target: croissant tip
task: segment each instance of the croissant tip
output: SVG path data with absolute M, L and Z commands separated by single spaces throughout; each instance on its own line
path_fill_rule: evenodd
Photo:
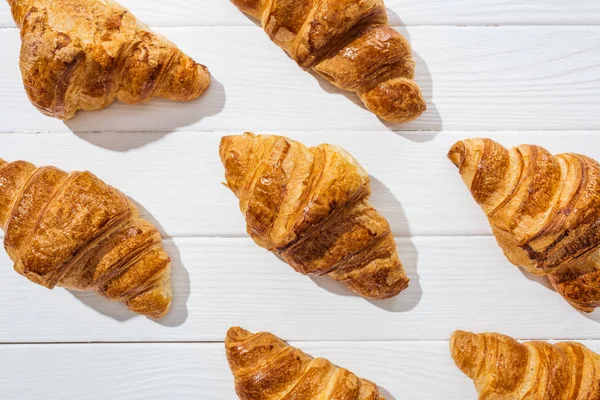
M 242 328 L 238 326 L 234 326 L 230 328 L 229 328 L 226 334 L 226 342 L 230 342 L 232 341 L 234 342 L 241 341 L 253 335 L 252 334 L 251 332 Z
M 394 78 L 380 84 L 369 90 L 358 94 L 366 107 L 380 118 L 391 123 L 407 123 L 417 118 L 425 112 L 427 108 L 427 104 L 423 97 L 419 88 L 413 80 L 405 78 Z
M 463 141 L 458 141 L 452 146 L 447 154 L 447 156 L 454 165 L 459 168 L 463 161 L 465 156 L 466 152 L 465 146 Z
M 462 330 L 455 330 L 451 336 L 450 343 L 452 346 L 455 342 L 457 340 L 461 337 L 470 333 Z
M 145 315 L 148 317 L 153 320 L 159 320 L 165 317 L 168 313 L 170 309 L 170 306 L 158 311 L 153 313 L 147 314 Z

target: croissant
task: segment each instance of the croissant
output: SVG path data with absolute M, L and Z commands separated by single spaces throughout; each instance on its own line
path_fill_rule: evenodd
M 226 184 L 240 200 L 240 208 L 246 219 L 248 233 L 257 244 L 277 254 L 298 272 L 308 275 L 328 275 L 363 297 L 377 299 L 393 297 L 408 286 L 408 280 L 396 251 L 396 244 L 387 221 L 368 203 L 370 192 L 369 176 L 353 157 L 341 148 L 326 143 L 312 149 L 282 136 L 257 136 L 248 132 L 243 135 L 223 137 L 220 147 L 220 155 L 226 171 Z
M 374 383 L 358 377 L 348 370 L 340 368 L 323 358 L 312 358 L 298 349 L 287 344 L 271 333 L 253 333 L 238 327 L 232 327 L 227 333 L 225 344 L 227 358 L 235 381 L 236 392 L 240 400 L 284 400 L 300 399 L 304 400 L 317 399 L 340 400 L 385 400 Z
M 409 43 L 402 35 L 388 25 L 386 9 L 383 0 L 231 0 L 241 11 L 259 20 L 272 41 L 282 48 L 305 70 L 312 69 L 338 88 L 357 93 L 367 108 L 381 118 L 391 122 L 403 123 L 415 119 L 425 111 L 426 105 L 419 88 L 414 80 L 414 64 Z
M 487 215 L 497 240 L 509 261 L 533 274 L 547 276 L 555 289 L 573 306 L 581 311 L 590 312 L 600 305 L 600 205 L 600 165 L 590 158 L 576 154 L 561 154 L 554 156 L 542 148 L 534 145 L 522 145 L 509 150 L 489 139 L 474 139 L 457 142 L 448 153 L 449 158 L 458 167 L 463 179 L 475 199 Z
M 450 344 L 452 356 L 459 369 L 474 381 L 480 400 L 524 400 L 528 399 L 561 400 L 588 400 L 600 398 L 600 356 L 581 344 L 573 342 L 562 342 L 553 345 L 543 341 L 533 341 L 522 344 L 507 336 L 494 333 L 475 334 L 456 330 L 452 337 Z
M 26 91 L 32 103 L 44 114 L 65 120 L 72 118 L 79 109 L 94 110 L 103 108 L 118 100 L 131 104 L 141 103 L 155 96 L 180 101 L 195 99 L 205 91 L 210 81 L 208 70 L 202 65 L 198 64 L 166 39 L 154 33 L 127 10 L 112 0 L 8 0 L 14 20 L 21 31 L 22 44 L 20 58 L 20 67 Z
M 29 162 L 19 161 L 10 163 L 0 160 L 0 226 L 5 233 L 4 244 L 17 272 L 34 282 L 51 289 L 57 286 L 79 290 L 94 290 L 109 299 L 124 302 L 132 311 L 159 319 L 167 313 L 172 299 L 170 279 L 170 259 L 162 247 L 160 234 L 152 224 L 140 218 L 138 210 L 126 196 L 106 184 L 89 172 L 76 172 L 68 173 L 51 166 L 38 168 Z

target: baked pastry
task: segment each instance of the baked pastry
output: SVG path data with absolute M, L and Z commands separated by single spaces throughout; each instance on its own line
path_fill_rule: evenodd
M 308 275 L 327 275 L 343 284 L 356 293 L 366 298 L 381 299 L 394 296 L 407 287 L 408 281 L 396 251 L 396 244 L 387 221 L 368 203 L 370 192 L 369 175 L 349 153 L 336 146 L 325 144 L 309 149 L 300 143 L 281 136 L 257 136 L 247 132 L 243 135 L 223 137 L 221 141 L 220 155 L 225 168 L 227 185 L 240 200 L 240 208 L 246 219 L 248 233 L 257 244 L 277 254 L 298 272 Z
M 583 345 L 573 342 L 564 342 L 553 344 L 540 341 L 533 341 L 522 344 L 507 336 L 494 333 L 475 334 L 456 330 L 452 337 L 450 345 L 452 356 L 460 370 L 474 381 L 480 400 L 526 400 L 530 399 L 559 400 L 583 400 L 600 398 L 600 357 Z
M 192 100 L 200 96 L 209 85 L 210 77 L 207 68 L 197 63 L 166 39 L 154 33 L 127 10 L 112 0 L 8 0 L 14 20 L 21 31 L 22 44 L 20 58 L 20 67 L 26 91 L 32 103 L 44 114 L 65 120 L 72 118 L 79 109 L 94 110 L 106 107 L 117 99 L 128 104 L 139 104 L 155 96 L 178 101 Z
M 451 149 L 448 155 L 450 159 L 459 169 L 461 176 L 477 202 L 486 214 L 498 242 L 508 259 L 514 264 L 533 274 L 547 276 L 555 289 L 573 306 L 582 311 L 590 312 L 600 305 L 600 209 L 600 165 L 590 158 L 576 154 L 561 154 L 554 156 L 539 146 L 523 145 L 509 150 L 489 139 L 472 139 L 458 142 Z
M 301 1 L 279 0 L 231 0 L 241 11 L 259 20 L 269 37 L 305 70 L 314 70 L 339 89 L 357 93 L 367 108 L 381 118 L 391 122 L 403 123 L 415 119 L 425 111 L 426 104 L 414 79 L 414 64 L 409 43 L 401 34 L 388 25 L 386 8 L 382 0 L 305 0 Z
M 261 333 L 253 334 L 239 327 L 233 327 L 228 331 L 225 343 L 227 358 L 235 380 L 235 388 L 240 400 L 267 400 L 300 399 L 304 400 L 315 399 L 342 400 L 384 400 L 375 384 L 367 380 L 358 377 L 348 370 L 340 368 L 323 358 L 312 358 L 298 349 L 287 344 L 271 333 Z
M 76 172 L 68 173 L 51 166 L 37 168 L 29 162 L 19 161 L 8 163 L 0 159 L 0 226 L 5 233 L 4 244 L 17 272 L 34 282 L 51 289 L 57 286 L 79 290 L 94 290 L 109 299 L 123 302 L 133 311 L 154 318 L 161 318 L 167 313 L 172 300 L 170 278 L 170 259 L 162 247 L 160 234 L 152 224 L 140 218 L 138 210 L 126 196 L 106 184 L 89 172 Z

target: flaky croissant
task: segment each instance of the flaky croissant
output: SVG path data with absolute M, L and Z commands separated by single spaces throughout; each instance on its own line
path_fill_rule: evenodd
M 562 342 L 554 345 L 540 341 L 533 341 L 522 344 L 509 337 L 494 333 L 475 334 L 456 330 L 452 337 L 450 345 L 452 356 L 460 370 L 474 381 L 480 400 L 527 400 L 531 399 L 548 400 L 588 400 L 600 398 L 600 356 L 579 343 L 571 342 Z
M 308 275 L 328 275 L 346 285 L 349 289 L 366 298 L 381 299 L 394 296 L 407 287 L 408 281 L 396 251 L 396 244 L 387 221 L 369 204 L 370 186 L 368 174 L 349 153 L 336 146 L 325 144 L 309 149 L 300 143 L 281 136 L 257 136 L 247 132 L 243 135 L 223 137 L 220 147 L 220 155 L 225 168 L 227 185 L 240 200 L 240 208 L 246 219 L 248 233 L 258 245 L 277 254 L 299 272 Z
M 167 313 L 172 299 L 170 279 L 170 259 L 162 247 L 160 234 L 152 224 L 140 218 L 138 210 L 126 196 L 106 184 L 89 172 L 77 172 L 67 173 L 51 166 L 37 168 L 33 164 L 23 161 L 8 163 L 0 159 L 0 226 L 5 233 L 4 244 L 17 272 L 34 282 L 51 289 L 57 286 L 79 290 L 94 290 L 109 299 L 124 302 L 132 311 L 159 319 Z
M 153 32 L 138 20 L 127 10 L 111 0 L 8 0 L 14 20 L 21 31 L 22 44 L 20 58 L 20 67 L 26 91 L 32 103 L 44 114 L 65 120 L 73 117 L 79 109 L 94 110 L 106 107 L 117 99 L 128 104 L 138 104 L 155 96 L 178 101 L 191 100 L 201 95 L 209 85 L 210 77 L 207 69 L 190 58 L 169 41 Z
M 235 380 L 235 388 L 240 400 L 305 400 L 316 399 L 339 400 L 385 400 L 374 383 L 358 377 L 348 370 L 340 368 L 323 358 L 312 358 L 298 349 L 287 344 L 271 333 L 253 333 L 238 327 L 232 327 L 227 333 L 225 344 L 227 358 Z
M 458 167 L 465 183 L 486 214 L 498 242 L 511 262 L 533 274 L 546 275 L 556 290 L 577 309 L 591 313 L 600 303 L 600 165 L 590 158 L 576 154 L 561 154 L 554 156 L 539 146 L 523 145 L 509 150 L 489 139 L 474 139 L 457 142 L 451 149 L 448 155 L 451 161 Z
M 259 20 L 270 38 L 304 69 L 312 69 L 340 89 L 355 92 L 369 110 L 387 121 L 403 123 L 415 119 L 425 111 L 426 104 L 414 79 L 414 64 L 409 43 L 401 34 L 388 25 L 386 9 L 383 0 L 305 0 L 301 1 L 279 0 L 231 0 L 241 11 Z

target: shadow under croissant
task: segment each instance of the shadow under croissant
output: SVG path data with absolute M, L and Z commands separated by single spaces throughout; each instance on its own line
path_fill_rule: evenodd
M 152 99 L 142 104 L 136 105 L 129 105 L 117 102 L 104 109 L 95 111 L 79 111 L 73 119 L 64 122 L 68 128 L 76 135 L 87 142 L 106 149 L 123 152 L 142 147 L 160 139 L 179 128 L 194 124 L 206 117 L 218 114 L 222 111 L 225 105 L 226 97 L 224 87 L 215 77 L 211 75 L 211 82 L 208 88 L 198 99 L 186 102 L 177 102 L 164 99 Z M 139 132 L 139 135 L 119 136 L 119 140 L 115 140 L 115 136 L 119 135 L 119 131 Z
M 190 293 L 190 282 L 188 273 L 182 264 L 179 250 L 172 239 L 163 239 L 163 245 L 165 250 L 171 259 L 171 279 L 173 295 L 172 303 L 168 313 L 164 318 L 154 321 L 160 325 L 173 327 L 182 325 L 187 320 L 188 314 L 187 303 Z M 89 307 L 104 315 L 108 316 L 118 321 L 126 321 L 138 315 L 126 308 L 124 304 L 120 302 L 112 302 L 93 292 L 83 292 L 75 290 L 68 290 L 72 295 Z M 165 231 L 155 218 L 144 208 L 139 204 L 132 200 L 140 211 L 142 217 L 152 223 L 159 231 L 164 238 L 166 235 Z
M 415 308 L 422 298 L 422 291 L 417 270 L 418 260 L 418 253 L 410 237 L 410 232 L 407 219 L 401 204 L 385 185 L 374 177 L 370 175 L 372 194 L 370 198 L 371 205 L 381 213 L 389 222 L 393 233 L 397 236 L 401 232 L 408 235 L 397 240 L 398 252 L 404 268 L 410 280 L 409 287 L 395 297 L 383 300 L 366 300 L 376 306 L 389 312 L 406 312 Z M 345 296 L 358 296 L 340 283 L 326 276 L 310 278 L 315 284 L 334 294 Z
M 542 276 L 534 275 L 528 273 L 521 268 L 519 268 L 520 272 L 529 280 L 537 283 L 543 286 L 557 295 L 560 296 L 555 290 L 550 282 L 546 276 Z M 590 313 L 585 312 L 572 308 L 583 316 L 587 318 L 596 322 L 600 322 L 600 312 L 595 311 Z
M 430 70 L 424 59 L 419 55 L 418 50 L 412 47 L 412 53 L 415 64 L 415 80 L 420 88 L 427 105 L 427 110 L 417 119 L 406 124 L 396 124 L 383 121 L 381 122 L 397 134 L 415 142 L 422 142 L 431 141 L 443 128 L 443 121 L 433 101 L 433 82 Z M 398 14 L 389 8 L 387 10 L 389 20 L 394 28 L 398 30 L 408 41 L 412 46 L 410 35 Z M 427 133 L 410 133 L 410 131 L 427 131 Z
M 388 391 L 383 388 L 379 386 L 378 388 L 379 388 L 381 396 L 386 400 L 396 400 L 396 398 L 391 395 Z

